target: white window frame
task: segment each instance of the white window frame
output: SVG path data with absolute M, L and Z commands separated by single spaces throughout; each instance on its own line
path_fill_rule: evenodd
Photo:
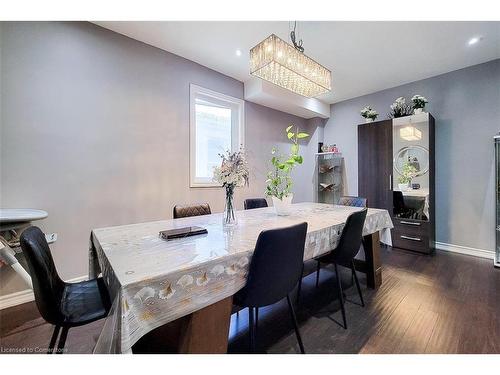
M 221 102 L 232 107 L 236 107 L 235 113 L 237 114 L 236 119 L 232 119 L 232 132 L 237 131 L 236 137 L 232 137 L 232 151 L 234 151 L 240 147 L 240 145 L 244 146 L 245 121 L 244 112 L 244 100 L 236 98 L 207 89 L 190 83 L 190 188 L 205 187 L 220 187 L 218 183 L 204 179 L 196 178 L 196 114 L 195 110 L 196 98 L 201 97 L 209 100 L 211 99 L 215 102 Z

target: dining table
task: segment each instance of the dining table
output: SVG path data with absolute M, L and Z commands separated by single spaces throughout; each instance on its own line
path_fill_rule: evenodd
M 273 207 L 261 208 L 236 212 L 237 224 L 230 226 L 223 225 L 223 213 L 102 228 L 91 230 L 89 251 L 89 277 L 103 277 L 112 301 L 112 305 L 94 349 L 94 353 L 132 353 L 134 344 L 155 329 L 163 329 L 165 342 L 178 353 L 226 353 L 232 307 L 232 296 L 245 286 L 249 266 L 258 236 L 261 231 L 294 225 L 303 222 L 308 223 L 304 254 L 304 261 L 334 251 L 348 216 L 363 208 L 317 203 L 304 202 L 291 205 L 289 216 L 278 216 Z M 356 262 L 357 270 L 366 274 L 366 281 L 369 288 L 377 289 L 382 284 L 382 271 L 380 255 L 380 242 L 391 245 L 390 230 L 393 226 L 388 210 L 368 208 L 363 231 L 364 259 Z M 166 240 L 159 236 L 160 231 L 183 228 L 197 225 L 206 229 L 207 234 Z

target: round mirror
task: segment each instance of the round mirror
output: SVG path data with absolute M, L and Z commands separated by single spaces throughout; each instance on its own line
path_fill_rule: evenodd
M 421 176 L 427 173 L 429 168 L 429 153 L 428 149 L 422 146 L 416 145 L 411 146 L 403 147 L 396 153 L 394 160 L 394 167 L 399 174 L 402 174 L 404 164 L 407 163 L 415 168 L 416 172 L 415 177 Z

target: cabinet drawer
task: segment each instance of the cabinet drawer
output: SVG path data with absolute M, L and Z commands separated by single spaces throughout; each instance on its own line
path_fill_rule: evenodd
M 427 254 L 431 252 L 429 240 L 429 236 L 425 235 L 416 234 L 412 234 L 405 231 L 394 230 L 392 237 L 393 247 L 421 252 Z
M 394 227 L 394 231 L 400 232 L 409 236 L 419 237 L 424 236 L 430 237 L 429 231 L 430 227 L 429 222 L 406 219 L 394 218 L 393 221 Z

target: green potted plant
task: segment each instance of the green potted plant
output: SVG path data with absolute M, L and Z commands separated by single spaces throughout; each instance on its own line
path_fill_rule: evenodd
M 398 187 L 400 191 L 405 191 L 409 189 L 412 178 L 415 177 L 415 176 L 417 172 L 416 168 L 407 161 L 403 164 L 401 175 L 398 178 Z
M 424 112 L 425 105 L 429 102 L 428 101 L 424 96 L 418 95 L 414 95 L 411 100 L 412 100 L 412 105 L 414 114 L 419 114 L 423 112 Z
M 272 156 L 271 161 L 272 169 L 268 172 L 267 177 L 266 196 L 271 196 L 275 210 L 278 215 L 283 216 L 289 215 L 290 211 L 290 207 L 293 197 L 292 189 L 293 183 L 291 176 L 291 172 L 295 167 L 303 162 L 303 158 L 299 153 L 299 139 L 309 138 L 309 134 L 299 131 L 297 126 L 296 131 L 292 131 L 293 125 L 289 125 L 285 130 L 288 139 L 292 142 L 289 155 L 279 155 L 275 147 L 272 150 Z

